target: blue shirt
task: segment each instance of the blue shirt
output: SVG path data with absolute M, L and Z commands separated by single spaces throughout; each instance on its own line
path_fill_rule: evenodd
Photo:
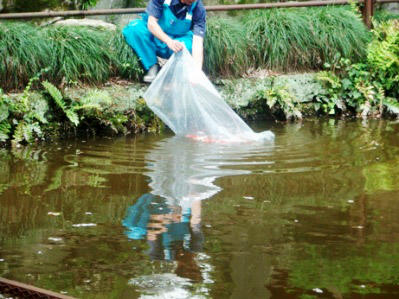
M 192 28 L 193 34 L 199 36 L 204 37 L 206 29 L 206 11 L 201 0 L 197 0 L 198 2 L 192 13 Z M 146 10 L 147 14 L 159 19 L 161 18 L 163 9 L 163 4 L 165 0 L 150 0 L 147 6 Z M 192 4 L 188 6 L 182 3 L 178 0 L 172 0 L 171 3 L 170 8 L 173 14 L 179 19 L 185 19 L 187 11 L 190 9 Z

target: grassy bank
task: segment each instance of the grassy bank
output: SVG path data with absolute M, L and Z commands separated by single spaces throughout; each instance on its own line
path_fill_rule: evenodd
M 207 32 L 205 43 L 205 69 L 211 76 L 240 76 L 248 70 L 262 67 L 287 71 L 320 69 L 324 62 L 331 61 L 337 53 L 346 58 L 357 61 L 364 57 L 366 45 L 369 39 L 368 32 L 357 15 L 350 8 L 340 7 L 281 9 L 261 11 L 253 11 L 234 19 L 214 17 L 208 19 Z M 0 68 L 0 83 L 3 90 L 23 89 L 31 78 L 43 69 L 49 69 L 41 78 L 57 85 L 69 85 L 82 82 L 92 84 L 100 84 L 115 76 L 139 82 L 143 72 L 139 61 L 122 37 L 120 30 L 113 32 L 83 27 L 66 27 L 54 26 L 40 27 L 27 23 L 15 23 L 5 22 L 0 24 Z

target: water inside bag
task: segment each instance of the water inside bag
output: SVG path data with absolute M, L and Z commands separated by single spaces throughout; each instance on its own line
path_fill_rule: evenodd
M 256 133 L 228 106 L 214 86 L 202 71 L 196 67 L 196 63 L 186 48 L 177 53 L 173 54 L 145 93 L 144 98 L 147 104 L 162 121 L 177 135 L 186 137 L 205 142 L 229 143 L 242 142 L 257 142 L 270 141 L 274 140 L 274 135 L 271 131 L 267 131 Z

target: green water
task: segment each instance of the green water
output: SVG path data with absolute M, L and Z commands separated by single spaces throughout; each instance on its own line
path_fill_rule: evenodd
M 80 298 L 180 298 L 343 298 L 391 298 L 399 295 L 399 121 L 375 121 L 309 120 L 302 123 L 265 125 L 277 135 L 274 144 L 231 146 L 199 143 L 174 137 L 170 134 L 123 138 L 70 141 L 36 147 L 0 151 L 0 276 Z M 263 129 L 264 125 L 256 124 L 257 130 Z

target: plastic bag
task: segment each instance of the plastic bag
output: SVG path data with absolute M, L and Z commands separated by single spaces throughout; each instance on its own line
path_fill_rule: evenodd
M 183 50 L 173 55 L 164 66 L 156 78 L 145 93 L 144 98 L 147 104 L 162 121 L 178 136 L 183 136 L 206 142 L 230 143 L 235 142 L 272 141 L 275 135 L 269 131 L 259 133 L 255 133 L 224 101 L 216 89 L 202 71 L 196 67 L 196 63 L 185 47 Z
M 241 176 L 251 174 L 255 166 L 260 167 L 269 165 L 273 163 L 269 158 L 274 150 L 274 143 L 241 143 L 240 146 L 231 146 L 231 144 L 197 142 L 183 137 L 173 136 L 158 141 L 152 144 L 146 152 L 144 159 L 146 162 L 146 171 L 144 175 L 150 178 L 148 182 L 152 194 L 159 196 L 165 199 L 169 205 L 175 205 L 183 207 L 190 206 L 193 201 L 208 199 L 223 190 L 217 183 L 217 179 L 224 177 Z

